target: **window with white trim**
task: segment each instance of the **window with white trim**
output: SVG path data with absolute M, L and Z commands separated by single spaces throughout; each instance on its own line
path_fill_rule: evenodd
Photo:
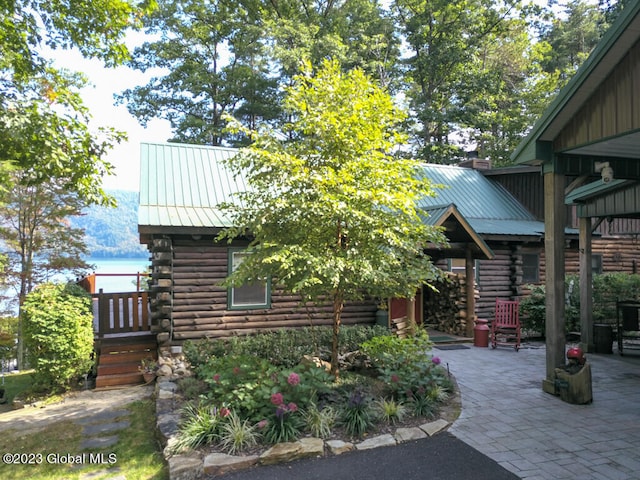
M 257 281 L 228 289 L 228 309 L 245 309 L 270 308 L 270 280 L 263 281 Z M 229 271 L 232 272 L 236 270 L 248 254 L 245 249 L 229 249 L 229 259 L 228 263 Z

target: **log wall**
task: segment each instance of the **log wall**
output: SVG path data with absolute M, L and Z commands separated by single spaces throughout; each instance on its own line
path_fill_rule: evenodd
M 189 339 L 228 337 L 234 335 L 255 333 L 271 329 L 326 325 L 332 325 L 332 306 L 328 303 L 324 305 L 302 305 L 300 297 L 289 294 L 273 284 L 271 290 L 271 309 L 228 310 L 227 288 L 219 285 L 227 277 L 228 261 L 228 246 L 215 246 L 213 238 L 204 238 L 197 241 L 186 238 L 172 237 L 171 284 L 172 297 L 170 305 L 171 339 L 174 344 Z M 375 324 L 376 303 L 346 303 L 342 315 L 342 325 Z

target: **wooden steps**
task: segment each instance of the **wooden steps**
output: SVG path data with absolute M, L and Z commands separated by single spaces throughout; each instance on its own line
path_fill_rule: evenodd
M 99 351 L 99 359 L 97 371 L 96 388 L 143 384 L 144 380 L 139 368 L 142 360 L 150 357 L 157 361 L 157 344 L 154 335 L 145 335 L 143 336 L 107 338 L 100 340 Z

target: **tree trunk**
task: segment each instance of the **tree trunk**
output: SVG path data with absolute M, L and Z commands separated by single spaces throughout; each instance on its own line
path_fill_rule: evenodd
M 344 305 L 343 293 L 339 290 L 335 290 L 333 297 L 333 311 L 332 315 L 333 325 L 332 346 L 331 355 L 331 368 L 330 372 L 337 380 L 339 377 L 339 363 L 338 359 L 339 341 L 339 333 L 341 321 L 341 315 Z

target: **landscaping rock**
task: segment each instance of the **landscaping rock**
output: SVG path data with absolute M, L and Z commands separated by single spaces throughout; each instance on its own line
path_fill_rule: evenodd
M 433 422 L 427 423 L 420 426 L 420 429 L 424 431 L 427 435 L 432 436 L 446 428 L 448 425 L 448 421 L 440 419 Z
M 374 437 L 373 437 L 355 445 L 356 450 L 364 450 L 381 447 L 392 446 L 396 445 L 397 443 L 394 437 L 390 434 L 386 434 Z
M 263 453 L 260 457 L 260 464 L 267 465 L 288 462 L 298 458 L 302 448 L 300 442 L 289 442 L 287 443 L 280 443 L 275 445 Z
M 353 444 L 349 442 L 345 442 L 341 440 L 328 440 L 326 444 L 331 454 L 338 455 L 351 451 L 355 448 Z
M 410 428 L 398 428 L 395 433 L 395 438 L 398 443 L 401 443 L 409 441 L 416 440 L 427 437 L 427 435 L 424 431 L 417 427 Z
M 203 462 L 199 457 L 182 455 L 178 455 L 170 458 L 168 461 L 169 471 L 169 478 L 172 480 L 197 480 L 203 477 Z
M 260 457 L 256 455 L 246 456 L 234 456 L 221 453 L 213 453 L 206 456 L 204 460 L 203 467 L 204 474 L 215 476 L 222 475 L 227 473 L 245 469 L 253 466 L 257 464 Z
M 317 456 L 324 456 L 324 442 L 322 439 L 313 437 L 306 437 L 299 440 L 301 447 L 298 458 L 303 458 Z
M 178 431 L 178 427 L 180 420 L 180 416 L 177 412 L 176 414 L 167 414 L 159 415 L 157 419 L 157 428 L 161 435 L 163 439 L 167 440 L 177 435 Z

